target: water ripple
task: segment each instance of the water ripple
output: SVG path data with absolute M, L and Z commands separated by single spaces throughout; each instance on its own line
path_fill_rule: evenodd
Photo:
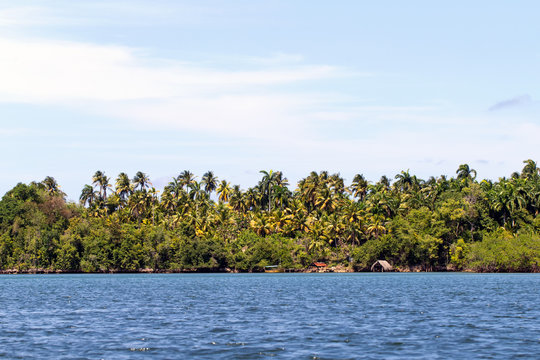
M 0 358 L 109 359 L 173 358 L 261 359 L 265 358 L 306 359 L 501 358 L 533 358 L 540 354 L 540 309 L 538 305 L 540 276 L 531 274 L 212 274 L 56 275 L 0 276 Z

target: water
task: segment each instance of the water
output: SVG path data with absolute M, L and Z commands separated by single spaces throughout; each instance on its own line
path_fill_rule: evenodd
M 192 358 L 249 359 L 272 358 L 298 359 L 487 358 L 540 358 L 540 276 L 532 274 L 386 274 L 166 274 L 100 275 L 38 275 L 0 276 L 0 357 L 14 358 L 95 359 L 133 359 L 142 358 L 175 359 Z

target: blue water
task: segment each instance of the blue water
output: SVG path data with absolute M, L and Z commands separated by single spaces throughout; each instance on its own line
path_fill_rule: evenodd
M 182 358 L 256 359 L 269 357 L 294 359 L 493 358 L 540 358 L 540 276 L 532 274 L 386 274 L 144 274 L 122 275 L 0 275 L 0 357 L 15 358 L 93 359 Z

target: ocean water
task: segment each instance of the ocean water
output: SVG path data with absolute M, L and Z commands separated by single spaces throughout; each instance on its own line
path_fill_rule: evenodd
M 188 359 L 349 359 L 472 358 L 477 359 L 540 358 L 540 275 L 530 274 L 398 273 L 366 274 L 136 274 L 72 275 L 0 275 L 0 358 L 67 359 Z

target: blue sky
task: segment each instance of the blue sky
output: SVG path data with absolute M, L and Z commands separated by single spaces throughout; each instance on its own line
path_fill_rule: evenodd
M 75 200 L 98 168 L 114 179 L 122 170 L 133 176 L 138 169 L 147 173 L 158 189 L 186 168 L 200 176 L 208 170 L 246 189 L 260 179 L 259 170 L 282 170 L 293 184 L 312 170 L 338 172 L 349 182 L 357 172 L 374 181 L 384 174 L 390 176 L 407 169 L 423 178 L 443 174 L 453 175 L 460 164 L 469 163 L 481 178 L 497 179 L 521 168 L 525 159 L 539 160 L 540 115 L 540 21 L 540 3 L 533 1 L 264 1 L 10 1 L 0 1 L 0 149 L 3 153 L 0 177 L 1 194 L 20 182 L 41 181 L 46 175 L 54 176 L 71 199 Z

